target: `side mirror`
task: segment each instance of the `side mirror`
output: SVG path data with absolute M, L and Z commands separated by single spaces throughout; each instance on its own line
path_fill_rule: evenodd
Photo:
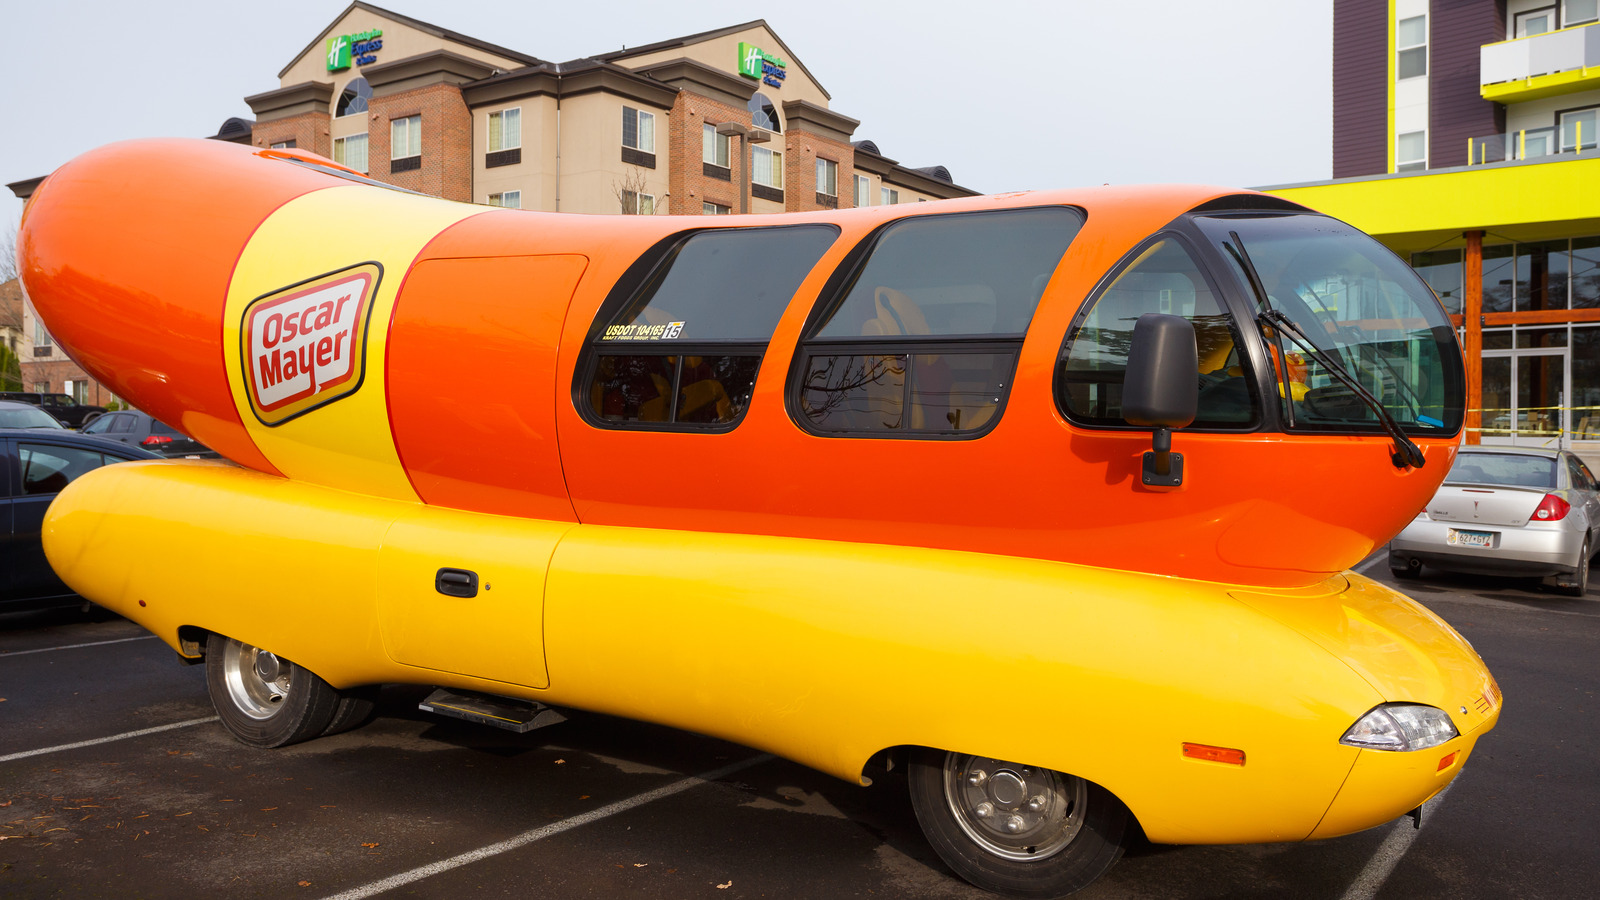
M 1186 427 L 1196 417 L 1198 401 L 1198 355 L 1193 324 L 1181 316 L 1147 313 L 1137 320 L 1133 332 L 1122 396 L 1123 417 L 1129 424 L 1154 427 L 1153 451 L 1143 455 L 1143 484 L 1158 486 L 1178 486 L 1182 484 L 1182 454 L 1171 453 L 1171 429 Z

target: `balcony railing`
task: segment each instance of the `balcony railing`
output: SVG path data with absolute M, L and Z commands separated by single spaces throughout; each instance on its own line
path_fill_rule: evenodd
M 1600 22 L 1538 35 L 1486 45 L 1480 48 L 1480 84 L 1485 85 L 1521 81 L 1545 75 L 1600 66 L 1600 26 Z
M 1560 157 L 1575 159 L 1582 153 L 1595 150 L 1600 135 L 1595 127 L 1585 128 L 1582 122 L 1570 123 L 1560 135 L 1555 127 L 1522 130 L 1469 139 L 1469 166 L 1520 160 L 1554 159 Z

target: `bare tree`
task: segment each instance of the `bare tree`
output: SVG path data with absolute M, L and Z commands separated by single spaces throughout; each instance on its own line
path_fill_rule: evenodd
M 17 277 L 19 273 L 16 261 L 18 230 L 17 223 L 8 223 L 3 236 L 0 240 L 0 283 L 5 283 Z
M 637 167 L 633 167 L 619 180 L 614 180 L 612 184 L 612 193 L 618 200 L 621 213 L 627 215 L 665 213 L 665 204 L 659 203 L 659 198 L 646 192 L 647 181 L 644 171 Z

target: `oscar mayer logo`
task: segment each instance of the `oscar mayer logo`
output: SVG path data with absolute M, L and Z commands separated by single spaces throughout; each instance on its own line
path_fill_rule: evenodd
M 258 420 L 272 427 L 355 392 L 361 386 L 365 363 L 365 334 L 370 305 L 382 275 L 382 267 L 373 261 L 341 270 L 258 297 L 245 308 L 241 330 L 242 360 L 250 403 Z

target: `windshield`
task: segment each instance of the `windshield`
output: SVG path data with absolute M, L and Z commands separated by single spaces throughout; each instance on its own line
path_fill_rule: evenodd
M 1556 488 L 1556 462 L 1555 458 L 1515 454 L 1498 454 L 1469 452 L 1459 454 L 1445 482 L 1513 486 L 1547 489 Z
M 1237 253 L 1240 249 L 1255 268 L 1272 309 L 1283 312 L 1316 348 L 1342 365 L 1408 432 L 1443 436 L 1456 433 L 1461 425 L 1465 383 L 1454 331 L 1436 297 L 1417 274 L 1375 240 L 1347 225 L 1319 214 L 1196 216 L 1195 223 L 1223 252 L 1248 295 L 1255 296 Z M 1288 335 L 1271 328 L 1262 329 L 1279 383 L 1278 392 L 1290 427 L 1316 429 L 1379 425 L 1377 413 L 1312 355 L 1304 352 Z
M 38 408 L 30 406 L 11 407 L 0 408 L 0 428 L 28 428 L 61 429 L 64 428 L 56 419 Z

